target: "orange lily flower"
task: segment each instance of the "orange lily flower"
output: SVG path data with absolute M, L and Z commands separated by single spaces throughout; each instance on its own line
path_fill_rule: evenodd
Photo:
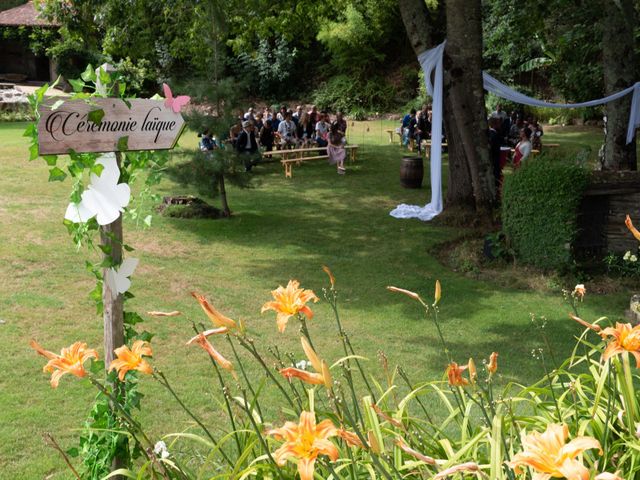
M 440 280 L 436 280 L 435 286 L 434 303 L 433 305 L 436 306 L 439 302 L 441 298 L 441 285 L 439 281 Z
M 126 373 L 131 370 L 136 370 L 146 374 L 152 374 L 153 370 L 151 366 L 147 361 L 143 359 L 143 356 L 152 357 L 152 350 L 148 343 L 141 340 L 136 340 L 131 349 L 126 345 L 121 346 L 114 351 L 117 358 L 112 361 L 109 367 L 109 371 L 118 370 L 118 377 L 120 381 L 124 381 Z
M 631 220 L 629 215 L 627 213 L 625 221 L 625 224 L 630 231 L 637 240 L 640 241 L 640 233 L 634 226 Z
M 585 321 L 571 313 L 569 313 L 569 317 L 587 328 L 594 330 L 594 331 L 599 333 L 603 329 L 597 325 L 591 324 Z
M 436 465 L 436 460 L 421 453 L 411 448 L 402 438 L 398 438 L 395 443 L 402 450 L 413 457 L 430 465 Z
M 200 333 L 188 341 L 187 345 L 197 344 L 209 354 L 220 367 L 228 371 L 237 379 L 237 375 L 234 369 L 233 364 L 217 351 L 207 339 L 210 335 L 223 334 L 228 333 L 229 330 L 225 327 L 221 327 L 219 328 L 205 331 Z
M 287 421 L 283 427 L 270 430 L 265 433 L 279 439 L 286 441 L 274 454 L 274 458 L 278 465 L 283 466 L 289 458 L 297 459 L 297 467 L 301 480 L 313 480 L 314 466 L 317 457 L 322 454 L 327 455 L 334 463 L 339 457 L 338 448 L 328 439 L 338 434 L 337 429 L 329 418 L 316 425 L 315 413 L 302 411 L 299 424 Z
M 202 308 L 206 314 L 214 324 L 218 327 L 225 327 L 231 330 L 237 328 L 236 322 L 222 314 L 218 311 L 209 303 L 205 297 L 194 292 L 190 293 L 200 304 Z
M 576 285 L 573 291 L 573 295 L 578 298 L 582 301 L 586 293 L 586 289 L 584 285 L 585 284 L 580 284 Z
M 498 354 L 497 352 L 493 352 L 490 356 L 489 365 L 488 363 L 487 370 L 488 370 L 490 374 L 494 374 L 497 370 L 498 368 L 497 357 L 498 359 Z
M 533 432 L 522 439 L 523 451 L 515 455 L 511 461 L 507 463 L 518 474 L 522 473 L 522 466 L 528 466 L 536 472 L 533 476 L 533 480 L 546 480 L 550 478 L 565 478 L 569 480 L 588 480 L 590 476 L 589 470 L 575 458 L 586 450 L 596 448 L 602 452 L 599 442 L 591 437 L 578 437 L 566 444 L 569 434 L 567 425 L 550 424 L 544 433 Z
M 52 373 L 50 383 L 53 388 L 57 388 L 60 379 L 64 374 L 69 373 L 78 377 L 84 377 L 87 373 L 83 365 L 89 358 L 98 359 L 98 355 L 95 349 L 87 349 L 87 344 L 82 342 L 76 342 L 69 347 L 62 349 L 60 355 L 44 350 L 33 338 L 29 344 L 38 354 L 50 360 L 43 368 L 44 372 Z
M 615 328 L 609 327 L 604 329 L 600 334 L 604 340 L 608 335 L 614 338 L 609 343 L 603 354 L 603 360 L 606 361 L 613 356 L 617 355 L 626 351 L 631 353 L 635 357 L 638 369 L 640 366 L 640 324 L 633 327 L 629 323 L 623 324 L 617 322 Z
M 456 362 L 452 362 L 447 368 L 446 372 L 448 377 L 448 381 L 451 386 L 464 386 L 469 384 L 468 380 L 464 379 L 462 376 L 462 372 L 468 368 L 467 366 L 460 367 Z
M 595 480 L 624 480 L 623 478 L 618 475 L 618 472 L 614 473 L 605 472 L 598 474 L 595 478 Z
M 274 300 L 264 304 L 261 310 L 261 314 L 268 310 L 274 310 L 277 314 L 277 323 L 279 331 L 283 334 L 289 318 L 299 313 L 304 314 L 310 321 L 313 317 L 313 311 L 305 304 L 312 300 L 316 303 L 319 299 L 312 290 L 299 288 L 301 284 L 296 280 L 290 280 L 286 288 L 280 286 L 271 292 Z
M 468 364 L 467 365 L 469 372 L 469 377 L 472 384 L 475 384 L 477 379 L 477 371 L 475 363 L 473 359 L 474 358 L 469 358 Z
M 354 433 L 348 431 L 344 429 L 337 429 L 336 434 L 346 442 L 350 446 L 354 446 L 362 448 L 363 445 L 359 437 Z
M 424 303 L 421 298 L 417 293 L 404 289 L 393 286 L 386 286 L 387 290 L 397 293 L 401 293 L 407 296 L 424 304 Z
M 324 272 L 328 275 L 330 283 L 331 289 L 333 289 L 335 285 L 335 278 L 332 273 L 328 266 L 323 266 L 322 268 Z
M 327 388 L 331 388 L 332 384 L 332 377 L 328 366 L 324 360 L 320 360 L 308 341 L 305 337 L 301 337 L 301 341 L 303 349 L 310 363 L 316 371 L 316 373 L 292 367 L 284 368 L 279 371 L 282 375 L 289 379 L 294 378 L 298 378 L 303 381 L 310 384 L 324 384 Z

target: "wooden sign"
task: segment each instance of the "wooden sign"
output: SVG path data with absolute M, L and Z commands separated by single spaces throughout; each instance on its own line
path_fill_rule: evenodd
M 107 99 L 93 99 L 89 102 L 82 100 L 70 100 L 59 105 L 53 104 L 46 104 L 39 107 L 40 117 L 37 128 L 40 154 L 66 154 L 71 149 L 77 152 L 111 152 L 121 150 L 157 150 L 173 148 L 184 127 L 184 121 L 181 115 L 166 107 L 163 100 L 139 99 L 128 100 L 130 107 L 121 99 L 105 98 Z

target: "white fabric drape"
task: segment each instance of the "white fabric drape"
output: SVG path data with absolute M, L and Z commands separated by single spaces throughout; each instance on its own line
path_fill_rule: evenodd
M 432 193 L 431 202 L 424 206 L 401 204 L 391 211 L 390 215 L 397 218 L 417 218 L 424 221 L 430 220 L 442 212 L 442 173 L 441 150 L 442 128 L 443 78 L 443 53 L 447 41 L 419 55 L 418 59 L 425 76 L 425 82 L 428 94 L 432 97 L 432 119 L 430 167 L 431 189 Z M 636 128 L 640 127 L 640 81 L 621 91 L 603 98 L 586 102 L 572 104 L 552 103 L 534 99 L 512 89 L 487 73 L 483 71 L 483 83 L 486 90 L 502 98 L 527 105 L 542 107 L 573 108 L 596 106 L 613 101 L 633 92 L 630 115 L 627 133 L 627 144 L 633 140 Z M 434 72 L 434 82 L 430 79 Z
M 631 142 L 633 138 L 635 130 L 640 124 L 640 81 L 625 89 L 603 98 L 579 103 L 572 104 L 554 103 L 542 101 L 525 95 L 512 89 L 506 85 L 500 82 L 486 72 L 483 72 L 483 78 L 484 88 L 488 91 L 502 98 L 518 103 L 540 107 L 565 108 L 572 108 L 591 107 L 604 104 L 618 99 L 632 92 L 633 96 L 627 134 L 627 143 Z
M 441 178 L 442 174 L 442 150 L 441 146 L 442 132 L 443 74 L 443 53 L 446 41 L 436 47 L 420 54 L 418 59 L 424 72 L 426 88 L 428 93 L 432 98 L 432 119 L 430 164 L 431 202 L 424 206 L 400 204 L 389 215 L 398 218 L 417 218 L 424 221 L 428 221 L 442 212 L 443 207 Z M 430 78 L 435 70 L 433 84 Z

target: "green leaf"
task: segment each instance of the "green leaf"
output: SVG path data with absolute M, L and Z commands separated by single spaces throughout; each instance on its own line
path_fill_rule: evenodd
M 67 176 L 67 175 L 64 171 L 57 167 L 55 167 L 50 170 L 49 181 L 48 179 L 49 182 L 56 181 L 63 181 Z
M 85 83 L 79 80 L 70 79 L 69 82 L 73 88 L 74 92 L 82 92 L 85 86 Z
M 146 226 L 149 227 L 151 226 L 152 219 L 152 215 L 147 215 L 143 221 Z
M 140 315 L 135 312 L 125 312 L 124 314 L 124 318 L 123 320 L 124 324 L 133 325 L 143 322 L 144 320 Z
M 39 150 L 38 145 L 37 143 L 33 143 L 29 148 L 29 154 L 30 152 L 29 159 L 30 161 L 35 160 L 39 155 Z
M 104 110 L 102 109 L 97 109 L 90 112 L 89 111 L 88 117 L 89 121 L 90 121 L 99 126 L 105 114 Z
M 128 252 L 134 251 L 135 249 L 135 248 L 129 245 L 125 244 L 123 244 L 123 248 Z
M 110 255 L 112 252 L 112 247 L 109 245 L 101 245 L 103 244 L 99 245 L 100 250 L 106 255 Z
M 127 136 L 123 136 L 118 139 L 117 146 L 117 150 L 120 151 L 127 151 L 128 149 L 128 141 L 129 137 Z
M 155 335 L 145 330 L 137 335 L 138 339 L 148 342 L 152 341 L 151 340 L 154 336 Z
M 86 82 L 95 82 L 96 80 L 96 75 L 95 70 L 91 64 L 88 64 L 85 70 L 81 75 L 82 80 Z
M 23 134 L 24 137 L 30 137 L 32 138 L 37 136 L 37 131 L 36 124 L 32 123 L 28 125 Z
M 104 361 L 100 360 L 93 360 L 91 363 L 90 369 L 91 373 L 98 375 L 98 374 L 102 374 L 104 371 L 105 366 Z
M 48 166 L 55 166 L 57 161 L 57 155 L 43 155 L 42 157 L 46 162 Z
M 99 177 L 104 169 L 104 165 L 96 163 L 97 164 L 94 164 L 90 171 L 96 175 Z
M 79 451 L 77 447 L 74 447 L 67 450 L 66 449 L 66 453 L 69 457 L 74 458 L 78 457 L 79 453 Z
M 34 92 L 36 97 L 37 103 L 41 103 L 43 101 L 45 93 L 46 93 L 49 88 L 49 86 L 46 82 L 42 87 L 39 88 Z

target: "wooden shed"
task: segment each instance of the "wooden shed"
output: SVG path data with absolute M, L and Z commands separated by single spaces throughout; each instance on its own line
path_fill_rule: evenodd
M 36 56 L 25 42 L 11 38 L 7 39 L 0 38 L 0 81 L 15 83 L 26 81 L 37 81 L 42 82 L 54 80 L 56 76 L 55 62 L 45 56 Z M 29 1 L 21 5 L 0 12 L 0 27 L 9 28 L 33 28 L 37 27 L 58 28 L 58 25 L 41 17 L 33 1 Z
M 628 213 L 636 225 L 640 225 L 640 172 L 634 171 L 602 171 L 592 173 L 591 180 L 584 194 L 578 218 L 579 234 L 574 246 L 578 255 L 592 255 L 603 256 L 610 252 L 621 253 L 628 251 L 636 252 L 638 248 L 638 242 L 631 234 L 625 225 L 625 218 Z

